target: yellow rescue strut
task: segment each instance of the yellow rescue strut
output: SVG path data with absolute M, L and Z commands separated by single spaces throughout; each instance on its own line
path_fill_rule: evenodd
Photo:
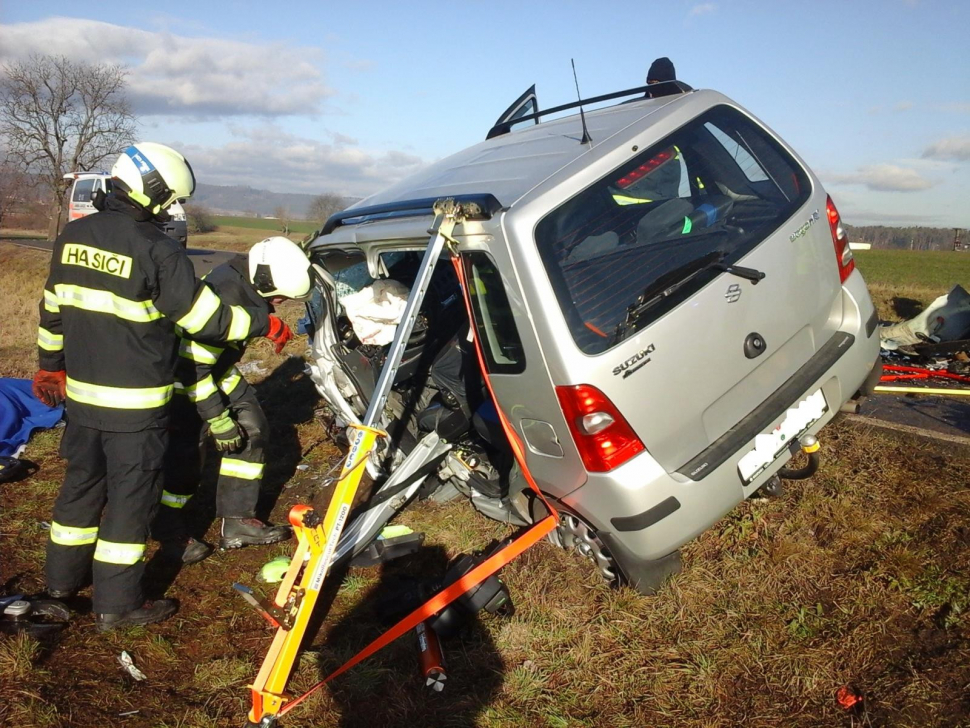
M 428 288 L 434 267 L 446 245 L 455 243 L 452 234 L 455 226 L 465 220 L 466 210 L 451 198 L 434 203 L 435 221 L 429 231 L 431 238 L 420 269 L 363 423 L 349 425 L 351 447 L 344 463 L 329 506 L 323 519 L 311 506 L 299 505 L 291 509 L 289 517 L 298 541 L 296 552 L 272 603 L 257 599 L 247 587 L 235 585 L 247 600 L 278 630 L 251 689 L 252 708 L 248 716 L 251 725 L 272 726 L 283 707 L 292 697 L 284 692 L 325 578 L 328 574 L 369 457 L 375 448 L 378 438 L 387 434 L 373 426 L 380 418 L 415 319 Z

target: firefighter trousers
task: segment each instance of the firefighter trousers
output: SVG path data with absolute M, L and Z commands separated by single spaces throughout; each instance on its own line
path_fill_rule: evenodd
M 182 539 L 188 534 L 182 512 L 200 485 L 208 428 L 185 397 L 176 396 L 172 412 L 173 420 L 169 450 L 165 457 L 164 482 L 160 508 L 152 526 L 152 537 L 160 541 Z M 239 452 L 222 454 L 216 494 L 216 516 L 220 518 L 250 518 L 255 516 L 263 474 L 269 424 L 252 388 L 246 387 L 238 394 L 230 397 L 229 409 L 233 418 L 245 433 L 244 446 Z
M 62 437 L 61 454 L 67 461 L 66 474 L 54 506 L 45 567 L 48 590 L 73 591 L 82 587 L 90 568 L 93 580 L 93 608 L 96 613 L 121 614 L 141 606 L 144 600 L 142 584 L 146 538 L 161 494 L 163 461 L 169 434 L 163 427 L 134 432 L 108 432 L 69 423 Z

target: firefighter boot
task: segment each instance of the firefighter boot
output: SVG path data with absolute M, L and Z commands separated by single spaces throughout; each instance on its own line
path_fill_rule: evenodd
M 168 540 L 163 541 L 161 547 L 161 553 L 166 560 L 173 562 L 180 562 L 185 566 L 199 563 L 212 554 L 214 548 L 209 544 L 189 536 L 180 539 Z
M 286 540 L 291 537 L 291 528 L 287 526 L 272 525 L 255 518 L 223 518 L 219 548 L 225 550 L 255 545 L 267 545 Z
M 99 631 L 104 632 L 123 627 L 147 625 L 163 621 L 176 613 L 179 603 L 173 599 L 157 599 L 157 600 L 145 602 L 143 606 L 121 614 L 96 614 L 96 624 Z

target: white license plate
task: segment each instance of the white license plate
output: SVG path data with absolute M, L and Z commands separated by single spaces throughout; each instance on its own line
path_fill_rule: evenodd
M 787 411 L 782 421 L 773 430 L 758 435 L 755 439 L 755 447 L 740 459 L 737 469 L 746 485 L 778 458 L 789 446 L 791 442 L 802 434 L 826 412 L 828 408 L 822 391 L 818 390 Z

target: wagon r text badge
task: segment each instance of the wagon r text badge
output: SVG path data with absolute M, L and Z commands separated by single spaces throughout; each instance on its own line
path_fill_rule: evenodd
M 642 350 L 618 366 L 613 369 L 613 375 L 619 375 L 622 373 L 624 379 L 631 375 L 651 361 L 649 355 L 654 352 L 655 346 L 651 343 L 646 349 Z

